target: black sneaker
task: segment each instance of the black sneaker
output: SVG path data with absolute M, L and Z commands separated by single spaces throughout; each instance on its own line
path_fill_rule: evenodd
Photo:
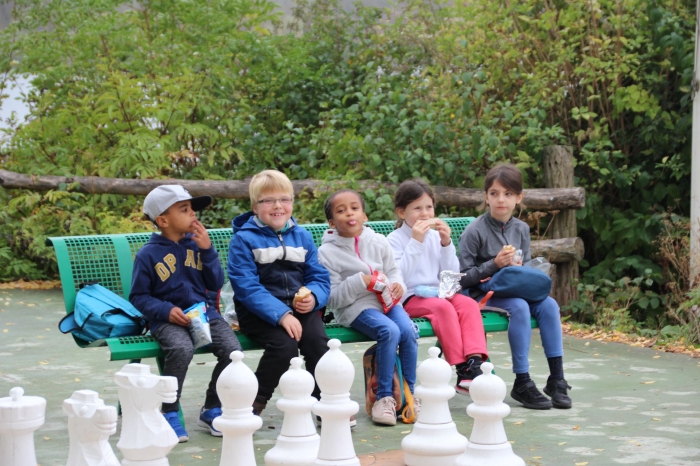
M 469 360 L 456 366 L 457 380 L 455 388 L 458 393 L 469 395 L 469 388 L 473 380 L 478 376 L 483 374 L 481 367 L 481 360 L 470 359 Z
M 525 383 L 519 384 L 514 384 L 513 388 L 511 392 L 511 397 L 515 400 L 523 404 L 524 408 L 533 409 L 544 410 L 552 408 L 552 402 L 543 395 L 537 388 L 535 384 L 531 379 Z
M 550 396 L 553 407 L 560 409 L 570 409 L 572 406 L 572 401 L 567 394 L 567 389 L 571 389 L 565 379 L 556 380 L 550 377 L 543 391 L 546 395 Z
M 266 402 L 258 401 L 257 397 L 256 400 L 253 402 L 252 409 L 253 414 L 257 416 L 261 416 L 262 411 L 264 410 L 266 406 Z

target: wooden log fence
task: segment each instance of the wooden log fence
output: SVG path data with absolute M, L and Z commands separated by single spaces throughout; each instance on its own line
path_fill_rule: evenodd
M 525 189 L 523 202 L 529 210 L 557 211 L 549 229 L 550 238 L 531 242 L 532 257 L 545 256 L 554 266 L 552 295 L 562 306 L 577 297 L 575 282 L 578 277 L 578 262 L 583 258 L 584 248 L 582 240 L 577 235 L 575 210 L 585 207 L 585 189 L 574 186 L 573 157 L 571 146 L 551 146 L 544 149 L 544 169 L 547 189 Z M 194 196 L 205 195 L 225 199 L 247 199 L 249 180 L 185 180 L 167 179 L 151 180 L 106 178 L 90 176 L 86 177 L 67 177 L 43 175 L 27 175 L 0 169 L 0 187 L 7 189 L 26 189 L 40 191 L 64 189 L 89 194 L 145 195 L 157 186 L 164 184 L 181 184 Z M 434 186 L 433 190 L 438 204 L 466 208 L 475 208 L 482 204 L 484 197 L 483 190 L 477 189 Z M 338 189 L 338 182 L 326 182 L 318 180 L 293 180 L 292 184 L 296 195 L 307 193 L 314 196 L 321 196 Z M 367 180 L 355 182 L 360 190 L 375 189 L 381 186 L 393 190 L 399 185 Z

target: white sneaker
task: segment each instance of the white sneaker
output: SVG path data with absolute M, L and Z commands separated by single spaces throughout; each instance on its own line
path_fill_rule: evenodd
M 372 421 L 378 424 L 388 425 L 392 426 L 396 425 L 396 401 L 391 395 L 377 400 L 372 408 Z

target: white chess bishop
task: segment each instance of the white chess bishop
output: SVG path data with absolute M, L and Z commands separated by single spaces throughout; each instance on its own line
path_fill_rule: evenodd
M 98 393 L 91 390 L 79 390 L 74 392 L 70 398 L 63 401 L 63 411 L 68 417 L 68 426 L 70 445 L 67 466 L 119 466 L 119 462 L 108 441 L 109 437 L 117 431 L 117 412 L 115 407 L 105 405 L 103 400 L 99 398 Z
M 178 442 L 177 436 L 165 419 L 160 410 L 162 403 L 174 403 L 177 398 L 177 378 L 152 374 L 149 365 L 133 363 L 126 365 L 113 377 L 118 387 L 118 394 L 122 409 L 122 428 L 117 446 L 124 457 L 122 466 L 168 466 L 167 454 Z
M 258 382 L 255 375 L 242 361 L 244 354 L 240 351 L 233 351 L 230 356 L 232 362 L 223 370 L 217 382 L 216 389 L 222 404 L 222 415 L 214 419 L 213 424 L 215 429 L 223 433 L 220 466 L 256 466 L 256 462 L 252 434 L 264 424 L 261 418 L 253 414 L 252 406 L 258 390 Z
M 321 391 L 321 400 L 312 405 L 312 412 L 322 418 L 321 437 L 318 454 L 315 465 L 332 466 L 360 466 L 360 462 L 355 453 L 350 427 L 349 418 L 359 411 L 359 404 L 350 399 L 350 391 L 355 375 L 355 369 L 349 358 L 340 350 L 341 342 L 337 339 L 332 339 L 327 343 L 330 349 L 321 358 L 317 364 L 315 370 L 316 381 Z
M 20 387 L 14 387 L 9 391 L 10 397 L 0 398 L 0 466 L 37 466 L 36 454 L 33 435 L 35 431 L 45 423 L 46 400 L 42 397 L 30 396 L 23 396 L 24 390 Z
M 489 362 L 484 362 L 481 366 L 483 374 L 475 378 L 470 387 L 470 394 L 473 401 L 467 408 L 468 415 L 474 418 L 473 430 L 464 454 L 455 461 L 454 466 L 525 466 L 525 462 L 513 452 L 512 447 L 507 439 L 503 423 L 503 419 L 510 413 L 510 407 L 503 402 L 506 395 L 506 385 L 502 379 L 492 373 L 493 365 Z
M 284 413 L 283 425 L 275 446 L 266 453 L 264 458 L 266 466 L 312 466 L 318 454 L 320 439 L 311 415 L 311 406 L 318 401 L 311 394 L 314 388 L 314 378 L 309 372 L 301 368 L 302 358 L 296 357 L 291 360 L 291 367 L 280 379 L 279 386 L 282 396 L 277 402 L 278 409 Z
M 445 361 L 439 358 L 440 349 L 432 346 L 429 350 L 430 357 L 419 365 L 417 374 L 420 384 L 415 390 L 415 396 L 421 400 L 421 409 L 416 422 L 411 433 L 404 438 L 401 445 L 404 453 L 404 461 L 407 466 L 452 466 L 456 458 L 464 452 L 467 444 L 467 439 L 458 432 L 456 425 L 452 420 L 448 402 L 456 393 L 454 388 L 449 383 L 452 373 L 450 365 Z

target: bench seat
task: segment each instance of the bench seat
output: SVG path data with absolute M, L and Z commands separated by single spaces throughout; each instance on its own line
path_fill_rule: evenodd
M 47 238 L 47 245 L 53 245 L 56 255 L 66 311 L 70 313 L 74 308 L 76 296 L 81 284 L 95 280 L 118 295 L 128 298 L 132 279 L 133 259 L 140 248 L 149 240 L 151 233 L 120 234 Z M 89 343 L 75 338 L 76 344 L 81 347 L 107 346 L 110 352 L 110 360 L 139 360 L 145 358 L 156 358 L 160 367 L 163 354 L 156 340 L 151 335 L 132 337 L 110 338 Z M 218 253 L 225 274 L 228 255 L 228 248 L 232 232 L 230 228 L 208 229 L 213 245 Z M 324 325 L 329 338 L 336 338 L 345 343 L 371 341 L 365 335 L 353 329 L 332 323 Z M 484 310 L 482 315 L 486 332 L 496 332 L 508 330 L 508 317 L 501 313 Z M 445 218 L 452 231 L 452 241 L 457 244 L 460 236 L 473 217 Z M 326 224 L 307 224 L 301 226 L 310 232 L 316 245 L 320 245 L 323 234 L 328 228 Z M 395 227 L 395 221 L 374 221 L 365 223 L 380 234 L 388 235 Z M 432 326 L 426 318 L 414 319 L 422 337 L 434 336 Z M 244 350 L 260 349 L 258 345 L 240 332 L 236 332 Z M 210 352 L 206 347 L 196 353 Z M 533 318 L 532 327 L 537 327 Z

